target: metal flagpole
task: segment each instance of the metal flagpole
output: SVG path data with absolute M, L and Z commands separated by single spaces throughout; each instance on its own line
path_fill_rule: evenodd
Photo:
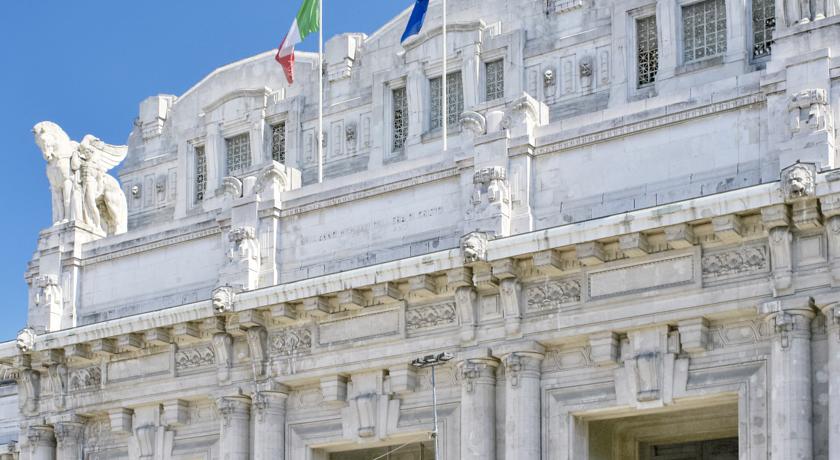
M 318 132 L 317 140 L 318 144 L 318 182 L 323 183 L 323 95 L 323 31 L 324 27 L 323 18 L 323 0 L 319 0 L 319 51 L 318 55 L 319 63 L 318 67 L 319 77 L 319 99 Z
M 447 152 L 448 146 L 448 118 L 447 95 L 448 78 L 447 71 L 447 0 L 443 0 L 443 31 L 442 35 L 443 47 L 443 53 L 442 51 L 443 60 L 441 84 L 442 90 L 442 118 L 443 140 L 443 150 Z

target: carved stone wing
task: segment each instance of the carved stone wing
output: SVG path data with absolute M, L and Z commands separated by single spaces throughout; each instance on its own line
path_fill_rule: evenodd
M 107 171 L 113 168 L 123 161 L 127 154 L 128 147 L 111 145 L 104 142 L 92 135 L 86 135 L 81 142 L 80 147 L 92 153 L 91 157 L 98 165 L 102 170 Z

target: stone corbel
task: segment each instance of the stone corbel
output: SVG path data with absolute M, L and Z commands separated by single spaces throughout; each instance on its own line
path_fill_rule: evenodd
M 347 378 L 337 374 L 336 376 L 324 377 L 320 379 L 320 386 L 324 402 L 329 405 L 334 406 L 343 406 L 347 399 Z
M 772 266 L 772 274 L 771 278 L 775 296 L 783 295 L 790 289 L 792 281 L 792 244 L 793 236 L 790 229 L 790 215 L 789 208 L 785 205 L 777 205 L 761 209 L 763 224 L 768 234 L 768 242 L 770 247 Z
M 467 343 L 471 342 L 475 339 L 476 317 L 476 306 L 477 295 L 475 289 L 470 286 L 456 288 L 455 297 L 455 301 L 460 323 L 460 339 L 462 343 Z
M 618 334 L 610 331 L 590 335 L 589 342 L 591 351 L 590 354 L 592 361 L 599 366 L 612 366 L 618 363 L 620 352 Z
M 575 246 L 576 256 L 579 262 L 583 266 L 591 266 L 601 264 L 605 262 L 606 258 L 602 243 L 596 241 L 594 242 L 580 243 Z
M 504 314 L 506 335 L 509 337 L 518 337 L 522 335 L 521 326 L 522 314 L 519 296 L 522 288 L 516 278 L 508 278 L 500 281 L 500 296 Z
M 264 379 L 267 375 L 266 367 L 268 362 L 267 341 L 267 332 L 265 327 L 260 326 L 247 329 L 247 340 L 249 348 L 253 369 L 255 379 L 259 380 Z
M 641 257 L 649 254 L 652 250 L 646 235 L 642 233 L 631 233 L 633 234 L 622 235 L 619 239 L 619 247 L 623 254 L 628 257 Z
M 233 340 L 231 335 L 223 333 L 218 333 L 213 336 L 212 341 L 216 360 L 218 381 L 221 383 L 227 382 L 230 378 L 230 373 L 233 362 L 233 349 L 232 351 Z
M 37 413 L 41 389 L 40 373 L 30 368 L 20 369 L 18 382 L 20 405 L 21 409 L 24 414 L 33 415 Z
M 671 226 L 665 228 L 666 239 L 670 249 L 686 249 L 692 247 L 697 244 L 697 239 L 694 233 L 693 228 L 690 224 L 680 224 Z
M 725 244 L 731 244 L 740 242 L 744 231 L 741 217 L 737 215 L 732 214 L 728 215 L 715 217 L 712 220 L 713 231 L 716 237 L 719 241 Z
M 62 363 L 56 363 L 49 366 L 48 370 L 48 374 L 53 394 L 53 398 L 55 406 L 59 410 L 64 409 L 67 387 L 67 381 L 68 373 L 66 365 Z

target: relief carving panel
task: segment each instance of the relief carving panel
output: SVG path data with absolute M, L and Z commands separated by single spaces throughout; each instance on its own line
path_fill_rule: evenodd
M 457 317 L 455 304 L 451 302 L 435 304 L 406 309 L 406 327 L 407 331 L 412 331 L 435 328 L 457 324 Z
M 703 255 L 701 265 L 704 278 L 713 278 L 713 279 L 730 277 L 752 273 L 763 272 L 767 272 L 769 269 L 768 251 L 766 246 L 754 246 L 752 247 L 739 247 L 723 251 L 716 252 Z
M 526 288 L 525 294 L 527 307 L 527 311 L 541 311 L 553 309 L 566 305 L 577 303 L 581 301 L 581 279 L 568 279 L 564 280 L 547 281 L 544 283 L 532 285 Z

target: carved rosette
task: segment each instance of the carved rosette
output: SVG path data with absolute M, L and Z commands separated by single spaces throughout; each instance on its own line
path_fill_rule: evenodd
M 476 385 L 482 384 L 485 385 L 495 385 L 496 381 L 496 369 L 498 366 L 498 362 L 491 359 L 469 359 L 462 362 L 458 363 L 458 379 L 461 381 L 464 391 L 470 394 L 474 392 Z

